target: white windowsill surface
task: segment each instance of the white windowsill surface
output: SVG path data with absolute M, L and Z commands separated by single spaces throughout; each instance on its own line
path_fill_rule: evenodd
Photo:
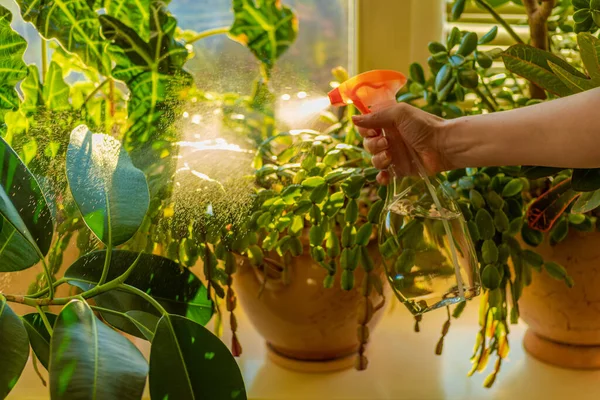
M 303 374 L 282 369 L 267 359 L 264 341 L 252 328 L 246 316 L 238 312 L 240 338 L 244 349 L 244 354 L 239 361 L 246 383 L 250 400 L 330 400 L 337 399 L 368 400 L 491 399 L 563 400 L 575 397 L 579 400 L 600 398 L 600 372 L 574 371 L 565 370 L 546 365 L 525 354 L 521 343 L 525 330 L 525 325 L 514 326 L 510 336 L 511 352 L 494 387 L 489 390 L 481 387 L 486 374 L 477 374 L 469 379 L 466 374 L 470 368 L 470 357 L 477 327 L 477 302 L 472 302 L 459 320 L 453 320 L 450 332 L 445 341 L 443 356 L 435 356 L 434 351 L 446 313 L 442 310 L 425 316 L 419 333 L 414 333 L 412 318 L 401 305 L 396 304 L 392 311 L 388 309 L 381 323 L 373 333 L 368 353 L 370 363 L 366 372 L 351 370 L 327 374 Z M 47 392 L 33 371 L 29 363 L 20 381 L 9 396 L 9 400 L 35 400 L 48 398 Z M 488 371 L 492 368 L 494 360 L 490 360 Z M 223 339 L 228 343 L 228 334 Z

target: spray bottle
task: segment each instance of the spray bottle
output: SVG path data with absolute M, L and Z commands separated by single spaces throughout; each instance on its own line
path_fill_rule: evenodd
M 400 146 L 404 146 L 399 132 L 384 131 L 383 135 L 387 137 L 392 161 L 389 171 L 391 179 L 385 205 L 380 219 L 379 244 L 389 282 L 398 298 L 416 316 L 428 311 L 464 301 L 478 295 L 480 291 L 480 280 L 476 254 L 470 234 L 457 202 L 449 191 L 438 179 L 429 176 L 420 159 L 411 146 L 406 146 L 411 162 L 419 173 L 418 177 L 401 177 L 397 165 L 405 160 L 396 159 Z M 408 80 L 402 73 L 384 70 L 375 70 L 352 77 L 329 93 L 331 104 L 337 106 L 352 104 L 363 114 L 380 111 L 397 104 L 396 95 Z

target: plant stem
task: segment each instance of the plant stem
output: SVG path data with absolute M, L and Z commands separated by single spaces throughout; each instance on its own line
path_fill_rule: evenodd
M 495 112 L 496 110 L 496 108 L 494 106 L 481 90 L 478 87 L 474 89 L 475 93 L 480 97 L 482 101 L 491 112 Z
M 107 278 L 110 267 L 112 255 L 112 236 L 110 233 L 110 223 L 109 226 L 109 235 L 108 243 L 106 249 L 106 253 L 105 260 L 101 277 L 98 283 L 98 285 L 100 285 L 104 284 Z
M 493 95 L 493 93 L 491 89 L 488 84 L 485 83 L 482 78 L 482 83 L 489 95 L 489 97 L 493 103 L 495 107 L 498 107 L 498 103 Z
M 39 305 L 36 308 L 47 330 L 52 337 L 53 331 L 52 327 L 51 325 L 45 314 L 45 313 Z
M 46 83 L 47 67 L 48 67 L 47 58 L 47 45 L 46 40 L 42 37 L 40 35 L 41 41 L 41 59 L 42 57 L 41 63 L 42 61 L 41 67 L 42 79 L 44 84 Z
M 546 0 L 539 5 L 537 0 L 524 0 L 523 2 L 528 18 L 528 22 L 530 30 L 531 45 L 539 49 L 546 51 L 548 50 L 548 33 L 547 22 L 552 12 L 556 0 Z M 532 99 L 546 99 L 546 94 L 545 90 L 530 82 L 530 94 Z
M 191 44 L 197 41 L 205 38 L 211 36 L 222 34 L 227 34 L 231 28 L 227 27 L 219 27 L 221 28 L 216 28 L 203 31 L 186 42 L 186 44 Z
M 87 291 L 75 296 L 70 296 L 63 298 L 51 299 L 53 298 L 36 299 L 21 295 L 17 295 L 3 294 L 7 301 L 23 304 L 34 307 L 53 305 L 64 305 L 77 298 L 88 299 L 117 288 L 121 288 L 124 283 L 137 265 L 143 253 L 139 253 L 137 258 L 125 272 L 120 276 L 102 285 L 98 285 Z M 72 279 L 64 278 L 68 281 Z
M 48 287 L 49 297 L 51 299 L 53 299 L 55 294 L 54 289 L 54 285 L 53 276 L 45 259 L 44 256 L 39 249 L 36 249 L 41 260 L 46 278 Z
M 475 2 L 483 8 L 487 10 L 498 23 L 502 25 L 505 29 L 513 38 L 517 43 L 524 44 L 524 42 L 516 32 L 512 28 L 508 22 L 499 14 L 497 13 L 491 5 L 484 0 L 475 0 Z
M 34 298 L 38 298 L 45 294 L 49 292 L 49 287 L 46 288 L 34 294 L 25 296 L 25 297 Z M 53 283 L 53 287 L 55 288 L 63 284 L 68 282 L 68 280 L 64 278 L 61 278 Z
M 122 284 L 117 287 L 120 289 L 127 292 L 138 295 L 138 296 L 143 298 L 151 304 L 160 312 L 164 315 L 168 315 L 169 314 L 156 300 L 146 293 L 135 287 L 126 284 Z
M 82 108 L 84 108 L 89 101 L 94 97 L 94 95 L 98 93 L 102 88 L 104 86 L 108 83 L 109 83 L 109 79 L 106 79 L 97 86 L 85 99 L 81 107 Z

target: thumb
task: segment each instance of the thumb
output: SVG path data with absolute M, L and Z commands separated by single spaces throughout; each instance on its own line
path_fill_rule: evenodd
M 398 122 L 406 112 L 407 104 L 401 103 L 382 110 L 368 114 L 354 116 L 352 117 L 354 124 L 360 127 L 372 129 L 384 129 L 395 128 Z

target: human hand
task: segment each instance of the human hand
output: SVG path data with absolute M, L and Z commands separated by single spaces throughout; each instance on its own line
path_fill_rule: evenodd
M 418 175 L 418 168 L 412 161 L 412 156 L 408 150 L 410 147 L 419 158 L 428 173 L 431 174 L 452 169 L 452 165 L 444 150 L 445 135 L 444 134 L 445 120 L 414 107 L 402 102 L 383 110 L 364 115 L 354 116 L 353 120 L 364 140 L 364 148 L 373 155 L 372 162 L 375 167 L 381 170 L 377 178 L 380 184 L 387 185 L 390 177 L 389 172 L 385 170 L 391 165 L 396 174 L 403 176 L 413 176 Z M 381 135 L 384 129 L 387 136 Z

